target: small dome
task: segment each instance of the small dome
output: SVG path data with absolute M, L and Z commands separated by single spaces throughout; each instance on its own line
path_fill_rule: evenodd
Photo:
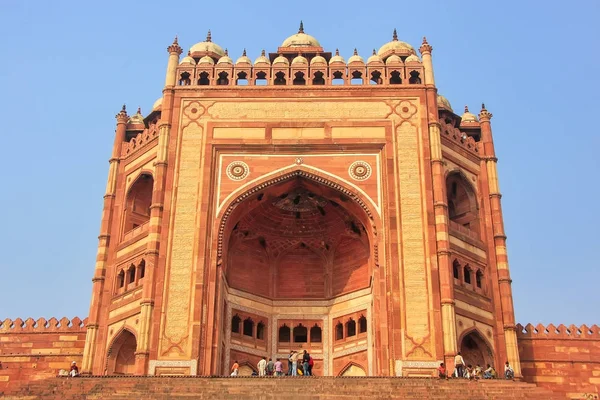
M 204 65 L 208 64 L 213 65 L 215 64 L 214 60 L 210 57 L 208 56 L 204 56 L 198 61 L 198 65 L 204 64 Z
M 438 108 L 444 109 L 449 111 L 453 112 L 453 110 L 449 101 L 448 100 L 448 99 L 441 95 L 438 95 L 437 98 L 437 102 Z
M 280 54 L 279 56 L 275 58 L 272 64 L 274 65 L 278 64 L 282 64 L 289 65 L 289 63 L 288 59 L 284 57 L 284 56 Z
M 321 47 L 321 46 L 317 39 L 309 35 L 304 33 L 303 24 L 301 20 L 300 25 L 298 33 L 291 36 L 284 40 L 284 41 L 280 47 Z
M 205 41 L 197 43 L 191 47 L 190 51 L 191 53 L 200 52 L 211 52 L 221 56 L 225 55 L 224 50 L 218 45 L 212 42 L 211 34 L 210 30 L 209 30 Z
M 251 65 L 252 63 L 252 62 L 248 56 L 247 58 L 246 49 L 244 49 L 243 52 L 242 56 L 237 59 L 236 61 L 236 65 L 239 64 L 247 64 Z
M 191 52 L 188 52 L 187 56 L 182 59 L 179 65 L 196 65 L 196 64 L 195 60 L 191 57 Z
M 217 61 L 217 65 L 224 64 L 233 64 L 233 60 L 228 56 L 228 51 L 229 50 L 225 49 L 225 54 Z
M 319 64 L 327 64 L 327 62 L 325 58 L 317 54 L 316 56 L 311 59 L 310 64 L 310 65 Z
M 298 64 L 308 64 L 308 60 L 306 58 L 299 54 L 298 56 L 293 59 L 291 64 L 293 65 Z
M 469 112 L 468 107 L 469 106 L 465 106 L 465 111 L 463 115 L 461 117 L 461 123 L 470 122 L 478 122 L 478 120 L 477 116 Z
M 157 111 L 161 109 L 162 107 L 163 97 L 161 97 L 155 101 L 152 108 L 152 111 Z
M 144 118 L 142 114 L 141 113 L 141 108 L 138 108 L 137 113 L 129 118 L 128 123 L 129 124 L 144 124 Z
M 377 54 L 375 49 L 373 49 L 373 51 L 372 55 L 368 58 L 367 63 L 367 64 L 376 63 L 380 63 L 384 62 L 382 60 Z
M 353 63 L 360 63 L 364 64 L 364 59 L 359 55 L 358 54 L 357 50 L 355 47 L 353 55 L 349 58 L 348 63 L 348 64 Z
M 412 46 L 407 43 L 398 40 L 396 31 L 394 28 L 393 36 L 393 40 L 383 45 L 378 51 L 378 55 L 382 56 L 386 53 L 391 52 L 395 54 L 406 55 L 412 54 L 416 54 L 415 50 Z
M 416 55 L 412 54 L 405 59 L 405 63 L 414 62 L 421 63 L 420 59 Z
M 394 54 L 393 54 L 386 59 L 386 64 L 402 64 L 402 61 L 400 57 Z
M 270 62 L 268 58 L 267 58 L 265 54 L 265 50 L 263 50 L 262 49 L 261 56 L 256 59 L 254 63 L 254 65 L 261 64 L 269 64 L 270 66 Z
M 336 49 L 336 51 L 335 56 L 334 56 L 331 58 L 329 63 L 330 65 L 334 63 L 341 63 L 345 64 L 345 61 L 343 57 L 339 55 L 339 49 Z

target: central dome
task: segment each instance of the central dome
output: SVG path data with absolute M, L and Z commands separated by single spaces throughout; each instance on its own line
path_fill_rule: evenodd
M 301 21 L 300 26 L 298 33 L 291 36 L 284 40 L 284 41 L 280 47 L 321 47 L 321 46 L 317 39 L 310 35 L 304 33 L 303 23 Z
M 213 53 L 221 57 L 225 55 L 225 51 L 217 44 L 212 42 L 211 32 L 209 30 L 205 41 L 194 44 L 191 48 L 190 51 L 191 54 L 203 52 L 209 53 Z
M 390 54 L 394 54 L 403 56 L 407 56 L 411 54 L 416 54 L 415 49 L 409 44 L 405 42 L 398 40 L 397 33 L 394 28 L 393 36 L 393 40 L 385 44 L 381 47 L 377 53 L 381 57 L 385 57 Z

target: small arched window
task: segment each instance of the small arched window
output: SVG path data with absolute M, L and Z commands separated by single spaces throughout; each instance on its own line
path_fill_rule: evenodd
M 422 82 L 420 77 L 420 73 L 417 71 L 411 71 L 410 73 L 409 84 L 421 84 Z
M 198 85 L 209 85 L 210 83 L 209 75 L 207 72 L 203 72 L 199 74 Z
M 265 328 L 265 326 L 263 322 L 261 320 L 257 325 L 257 329 L 256 338 L 260 340 L 264 340 Z
M 358 320 L 359 328 L 359 333 L 366 333 L 367 331 L 367 320 L 365 316 L 363 315 L 362 314 Z
M 254 323 L 252 319 L 248 317 L 243 322 L 243 335 L 253 337 L 253 333 Z
M 306 80 L 304 78 L 304 73 L 302 72 L 296 72 L 295 75 L 295 77 L 293 81 L 293 85 L 304 85 L 306 84 Z
M 335 331 L 335 340 L 342 340 L 344 336 L 343 330 L 344 332 L 343 326 L 341 322 L 339 322 L 336 324 Z
M 135 266 L 133 265 L 131 265 L 128 270 L 128 284 L 130 284 L 135 282 Z
M 228 73 L 224 71 L 223 71 L 218 74 L 217 85 L 229 85 Z
M 454 279 L 460 279 L 460 265 L 458 261 L 459 260 L 454 260 L 453 265 L 453 275 Z
M 318 71 L 314 73 L 313 84 L 314 85 L 325 85 L 325 81 L 323 72 L 319 71 Z
M 241 86 L 248 86 L 247 73 L 242 71 L 237 74 L 236 85 Z
M 275 74 L 274 85 L 286 85 L 286 82 L 285 73 L 280 71 Z
M 401 84 L 402 82 L 402 80 L 401 75 L 399 71 L 392 71 L 390 74 L 390 84 Z
M 291 333 L 290 328 L 286 325 L 285 324 L 279 328 L 279 342 L 282 343 L 289 343 L 291 338 Z
M 476 284 L 477 288 L 482 288 L 482 284 L 483 274 L 481 270 L 477 270 L 476 275 Z
M 471 284 L 471 271 L 468 265 L 463 268 L 464 278 L 464 282 L 468 284 Z
M 473 188 L 463 175 L 457 172 L 449 174 L 447 179 L 446 186 L 448 210 L 448 217 L 450 221 L 450 228 L 454 224 L 459 225 L 458 229 L 465 228 L 477 235 L 479 231 L 479 221 L 477 204 Z
M 139 269 L 139 279 L 140 279 L 144 278 L 145 274 L 145 260 L 141 260 L 141 261 L 138 267 Z
M 371 73 L 370 84 L 382 84 L 383 82 L 382 78 L 381 77 L 381 72 L 379 71 L 372 71 Z
M 363 83 L 362 73 L 359 71 L 355 71 L 350 75 L 352 76 L 351 80 L 351 84 L 354 85 L 362 85 Z
M 255 85 L 258 86 L 265 86 L 268 84 L 267 80 L 267 76 L 265 72 L 261 71 L 256 73 Z
M 333 73 L 332 85 L 344 85 L 345 83 L 343 78 L 344 78 L 343 74 L 341 71 L 337 71 Z
M 128 232 L 142 225 L 150 220 L 150 208 L 152 200 L 153 180 L 152 176 L 148 174 L 141 174 L 136 180 L 130 188 L 127 195 L 126 202 L 126 210 L 124 232 Z
M 310 330 L 310 342 L 313 343 L 320 343 L 322 340 L 322 332 L 321 328 L 317 325 L 315 324 Z
M 308 338 L 307 336 L 308 332 L 307 328 L 301 324 L 300 324 L 295 327 L 294 328 L 293 332 L 294 340 L 295 343 L 306 343 Z
M 346 323 L 346 337 L 355 336 L 356 334 L 356 323 L 351 317 Z
M 184 72 L 180 75 L 179 84 L 181 86 L 191 85 L 190 73 L 186 72 Z
M 125 279 L 125 274 L 123 270 L 121 270 L 118 275 L 117 278 L 117 284 L 118 288 L 122 288 L 124 287 Z
M 237 314 L 232 317 L 231 332 L 234 333 L 240 333 L 240 329 L 241 319 Z

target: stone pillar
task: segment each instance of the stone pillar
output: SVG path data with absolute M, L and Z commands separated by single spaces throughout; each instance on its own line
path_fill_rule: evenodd
M 177 67 L 179 63 L 179 57 L 182 52 L 182 50 L 178 43 L 177 37 L 175 37 L 174 41 L 167 49 L 169 53 L 169 57 L 168 62 L 166 74 L 165 85 L 166 87 L 170 87 L 176 85 L 177 73 Z
M 497 173 L 497 160 L 494 149 L 491 126 L 492 114 L 488 112 L 482 103 L 482 109 L 479 115 L 481 130 L 481 139 L 484 152 L 484 158 L 488 179 L 494 248 L 495 252 L 502 312 L 502 318 L 508 362 L 514 367 L 515 377 L 522 377 L 518 352 L 511 284 L 506 245 L 506 236 L 504 230 L 501 203 L 501 195 L 499 189 Z
M 93 280 L 92 296 L 88 321 L 86 339 L 82 364 L 82 373 L 87 374 L 92 372 L 95 349 L 97 345 L 96 341 L 98 330 L 98 316 L 102 306 L 102 295 L 105 285 L 106 265 L 110 240 L 109 232 L 113 215 L 113 210 L 116 191 L 117 178 L 119 161 L 122 145 L 125 140 L 126 129 L 126 125 L 129 118 L 127 114 L 125 106 L 122 109 L 116 116 L 117 124 L 112 154 L 109 164 L 109 171 L 106 189 L 104 197 L 104 201 L 96 262 Z
M 434 74 L 433 70 L 432 57 L 431 53 L 432 51 L 432 47 L 427 41 L 424 36 L 423 42 L 419 49 L 422 56 L 422 60 L 425 72 L 425 85 L 435 85 Z

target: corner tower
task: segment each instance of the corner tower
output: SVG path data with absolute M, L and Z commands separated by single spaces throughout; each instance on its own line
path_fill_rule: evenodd
M 170 48 L 163 95 L 148 115 L 119 113 L 104 208 L 83 366 L 85 372 L 97 374 L 226 374 L 234 358 L 241 364 L 241 374 L 251 374 L 261 356 L 286 358 L 291 350 L 311 352 L 317 375 L 431 375 L 442 360 L 451 365 L 457 350 L 471 363 L 493 362 L 499 368 L 506 358 L 518 366 L 514 335 L 514 318 L 488 113 L 456 115 L 447 100 L 436 93 L 430 46 L 424 38 L 420 59 L 413 47 L 396 36 L 365 60 L 356 49 L 346 62 L 339 52 L 329 53 L 300 25 L 298 32 L 285 40 L 273 53 L 262 52 L 253 62 L 244 51 L 236 61 L 208 35 L 205 41 L 193 45 L 184 58 L 176 38 Z

